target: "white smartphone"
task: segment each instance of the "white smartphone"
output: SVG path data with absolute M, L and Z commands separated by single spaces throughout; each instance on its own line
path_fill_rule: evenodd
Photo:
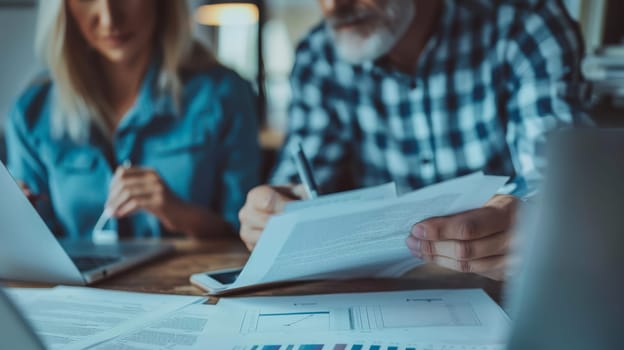
M 242 270 L 242 267 L 232 268 L 205 272 L 191 275 L 190 282 L 200 288 L 209 292 L 217 292 L 227 288 L 231 284 L 234 282 Z

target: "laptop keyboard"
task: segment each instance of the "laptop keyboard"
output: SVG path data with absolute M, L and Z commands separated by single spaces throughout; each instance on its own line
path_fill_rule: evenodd
M 121 257 L 116 257 L 110 256 L 112 257 L 102 256 L 97 257 L 91 256 L 73 256 L 71 258 L 80 271 L 87 271 L 115 263 L 121 260 Z

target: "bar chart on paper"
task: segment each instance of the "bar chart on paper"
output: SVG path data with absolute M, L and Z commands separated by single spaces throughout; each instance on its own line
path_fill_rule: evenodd
M 337 344 L 308 344 L 268 345 L 263 345 L 241 346 L 233 348 L 233 350 L 504 350 L 504 345 L 467 345 L 445 344 L 411 344 L 403 345 L 378 343 L 372 344 L 365 343 L 355 344 L 339 343 Z

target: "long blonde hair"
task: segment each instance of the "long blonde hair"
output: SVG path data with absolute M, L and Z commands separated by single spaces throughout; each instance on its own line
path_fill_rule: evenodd
M 75 24 L 70 20 L 65 0 L 39 0 L 39 8 L 35 42 L 35 52 L 48 71 L 55 86 L 55 107 L 52 111 L 52 133 L 57 137 L 65 135 L 78 142 L 85 141 L 89 135 L 89 126 L 93 123 L 108 136 L 112 136 L 104 116 L 110 115 L 113 109 L 105 97 L 102 89 L 98 84 L 101 80 L 90 57 L 94 56 Z M 214 65 L 216 61 L 211 53 L 193 40 L 191 29 L 191 19 L 186 1 L 180 0 L 158 0 L 153 3 L 158 6 L 156 32 L 159 52 L 161 59 L 160 71 L 158 75 L 158 87 L 161 92 L 171 94 L 178 106 L 181 99 L 182 85 L 181 75 L 187 71 Z

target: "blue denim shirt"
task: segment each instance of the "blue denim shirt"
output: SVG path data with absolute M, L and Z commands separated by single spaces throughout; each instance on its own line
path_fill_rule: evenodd
M 39 211 L 56 235 L 72 238 L 89 237 L 108 197 L 108 187 L 117 165 L 129 160 L 135 165 L 155 169 L 175 194 L 184 200 L 210 209 L 221 216 L 231 224 L 234 230 L 238 229 L 237 212 L 243 204 L 247 191 L 259 183 L 260 151 L 258 143 L 258 124 L 255 98 L 250 85 L 232 71 L 220 66 L 195 74 L 184 81 L 181 105 L 177 109 L 170 94 L 160 94 L 157 85 L 157 68 L 154 64 L 147 73 L 135 104 L 123 118 L 113 136 L 112 144 L 97 132 L 92 132 L 87 143 L 76 143 L 67 137 L 55 138 L 51 133 L 51 113 L 55 92 L 54 84 L 49 81 L 32 85 L 19 98 L 11 113 L 6 129 L 9 168 L 15 178 L 24 182 L 36 193 L 46 195 L 50 200 L 40 202 Z M 130 228 L 134 237 L 151 237 L 165 234 L 164 229 L 155 216 L 141 211 L 129 218 Z

